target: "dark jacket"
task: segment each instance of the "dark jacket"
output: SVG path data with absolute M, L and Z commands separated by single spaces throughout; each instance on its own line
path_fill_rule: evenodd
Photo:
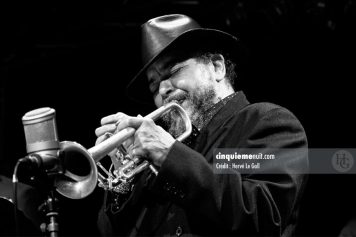
M 157 177 L 150 177 L 147 172 L 142 175 L 136 185 L 128 201 L 119 207 L 112 204 L 113 195 L 109 193 L 99 218 L 100 226 L 104 234 L 123 235 L 179 235 L 183 234 L 213 236 L 231 235 L 242 236 L 249 235 L 278 236 L 282 235 L 287 236 L 292 233 L 296 223 L 299 200 L 306 180 L 306 174 L 308 167 L 308 158 L 306 153 L 298 153 L 278 159 L 266 161 L 268 174 L 255 173 L 243 174 L 237 171 L 230 174 L 218 174 L 214 172 L 213 159 L 214 148 L 307 148 L 307 139 L 303 128 L 295 116 L 285 108 L 269 103 L 262 103 L 250 104 L 243 93 L 239 92 L 216 114 L 198 136 L 192 148 L 176 141 L 161 168 Z

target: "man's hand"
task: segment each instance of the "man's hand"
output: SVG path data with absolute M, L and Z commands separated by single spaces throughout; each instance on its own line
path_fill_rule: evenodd
M 122 113 L 119 113 L 102 118 L 101 122 L 101 127 L 97 128 L 95 132 L 98 138 L 97 137 L 96 145 L 106 139 L 105 133 L 109 132 L 114 133 L 118 132 L 128 127 L 132 127 L 136 129 L 134 136 L 126 141 L 123 144 L 128 151 L 131 157 L 142 157 L 148 160 L 155 165 L 159 167 L 162 165 L 165 160 L 170 149 L 175 141 L 173 137 L 161 127 L 155 124 L 152 119 L 150 119 L 139 117 L 131 117 Z
M 102 142 L 110 137 L 108 135 L 117 133 L 116 132 L 117 125 L 116 123 L 121 120 L 127 117 L 129 117 L 128 116 L 124 114 L 119 112 L 120 113 L 113 114 L 105 117 L 101 119 L 101 126 L 96 129 L 95 133 L 97 137 L 95 144 L 96 145 Z M 128 151 L 129 146 L 133 143 L 133 138 L 130 138 L 122 144 Z M 112 159 L 116 159 L 115 156 L 117 149 L 115 149 L 108 154 Z

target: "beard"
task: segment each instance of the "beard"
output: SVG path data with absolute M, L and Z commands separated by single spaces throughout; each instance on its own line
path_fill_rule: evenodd
M 190 93 L 183 91 L 176 94 L 168 98 L 164 101 L 164 105 L 170 102 L 176 102 L 183 107 L 191 121 L 192 125 L 196 127 L 199 131 L 202 129 L 206 121 L 208 112 L 210 108 L 214 105 L 214 98 L 216 98 L 216 92 L 212 85 Z M 168 128 L 168 131 L 175 139 L 185 131 L 185 128 L 182 116 L 180 116 L 179 111 L 173 110 L 165 114 L 162 119 Z M 180 103 L 178 103 L 179 101 L 184 101 Z

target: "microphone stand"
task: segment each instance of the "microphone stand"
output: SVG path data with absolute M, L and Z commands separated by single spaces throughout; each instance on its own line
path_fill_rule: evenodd
M 63 168 L 61 162 L 57 159 L 53 159 L 53 163 L 44 170 L 40 170 L 43 172 L 40 172 L 42 176 L 40 179 L 43 183 L 42 188 L 43 186 L 46 193 L 47 198 L 44 202 L 39 208 L 45 214 L 46 218 L 46 223 L 43 223 L 41 227 L 42 231 L 49 237 L 58 237 L 59 233 L 59 227 L 58 218 L 59 214 L 58 209 L 59 209 L 58 200 L 55 194 L 56 193 L 55 188 L 55 180 L 57 175 L 63 173 Z
M 57 219 L 59 214 L 58 211 L 58 199 L 56 198 L 53 190 L 50 190 L 47 196 L 47 200 L 40 206 L 40 208 L 45 214 L 47 219 L 47 223 L 43 223 L 46 224 L 42 230 L 43 232 L 47 232 L 49 237 L 58 237 L 59 227 L 59 225 Z
M 58 237 L 59 233 L 59 225 L 58 221 L 59 211 L 58 213 L 59 205 L 58 206 L 59 201 L 56 196 L 55 185 L 55 178 L 58 174 L 62 173 L 62 167 L 60 163 L 56 164 L 54 166 L 49 169 L 45 170 L 40 170 L 38 178 L 40 182 L 39 186 L 42 187 L 46 197 L 46 200 L 42 203 L 38 209 L 45 214 L 46 218 L 46 223 L 42 223 L 41 228 L 42 232 L 47 234 L 45 236 L 54 237 Z

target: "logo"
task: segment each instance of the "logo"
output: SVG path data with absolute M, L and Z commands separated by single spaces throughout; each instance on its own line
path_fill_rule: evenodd
M 335 152 L 332 158 L 332 164 L 334 168 L 336 171 L 344 173 L 348 171 L 353 167 L 354 163 L 354 159 L 351 153 L 345 150 L 340 150 L 336 152 Z

